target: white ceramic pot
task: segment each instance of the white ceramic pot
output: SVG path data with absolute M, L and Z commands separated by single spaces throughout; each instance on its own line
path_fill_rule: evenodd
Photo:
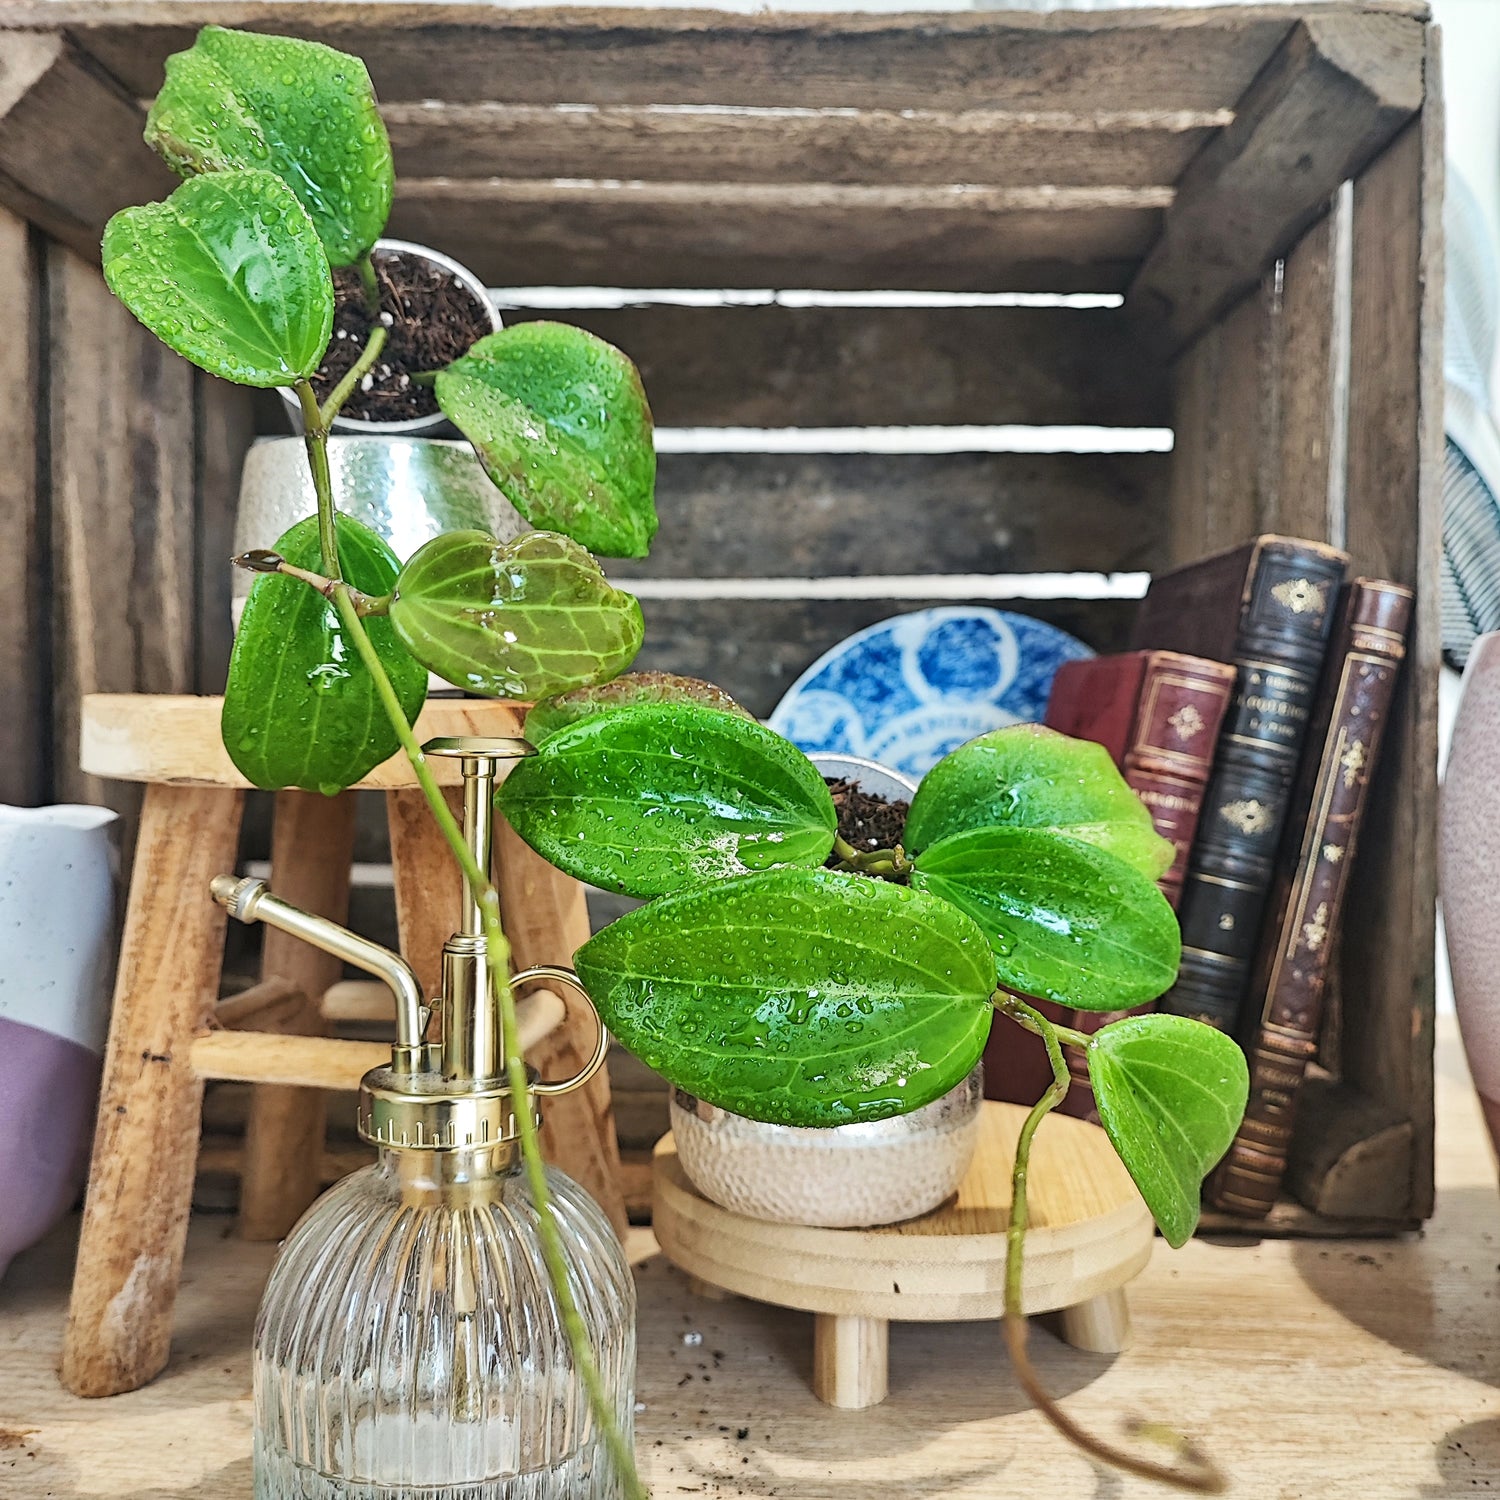
M 111 829 L 117 815 L 104 808 L 73 806 L 28 809 L 0 806 L 0 1275 L 16 1253 L 41 1238 L 74 1202 L 86 1176 L 110 1005 L 118 857 Z
M 454 436 L 455 430 L 440 411 L 431 415 L 390 422 L 363 421 L 353 417 L 337 416 L 333 424 L 333 432 L 369 436 L 377 435 L 418 437 Z M 488 313 L 492 332 L 499 332 L 503 325 L 483 282 L 459 262 L 426 246 L 401 240 L 382 238 L 375 243 L 374 250 L 420 256 L 447 271 L 474 294 Z M 281 393 L 295 430 L 302 431 L 301 405 L 295 393 L 289 388 L 282 388 Z

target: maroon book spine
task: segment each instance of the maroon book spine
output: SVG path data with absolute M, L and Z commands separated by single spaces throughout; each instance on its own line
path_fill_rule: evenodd
M 1251 1075 L 1248 1111 L 1228 1153 L 1210 1179 L 1205 1196 L 1214 1207 L 1247 1217 L 1263 1217 L 1275 1202 L 1285 1172 L 1299 1094 L 1308 1064 L 1316 1050 L 1330 957 L 1336 948 L 1343 900 L 1409 627 L 1412 591 L 1387 581 L 1356 579 L 1347 588 L 1315 716 L 1310 748 L 1298 783 L 1246 1014 L 1245 1043 Z

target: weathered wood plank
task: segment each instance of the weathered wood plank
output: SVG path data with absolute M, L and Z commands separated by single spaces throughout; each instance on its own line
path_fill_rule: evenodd
M 194 371 L 195 507 L 197 522 L 197 630 L 193 687 L 199 693 L 223 692 L 232 640 L 230 557 L 234 554 L 233 533 L 241 465 L 255 434 L 254 399 L 249 391 Z
M 1170 425 L 1165 371 L 1145 353 L 1130 318 L 1119 310 L 1018 307 L 912 308 L 654 306 L 603 310 L 501 311 L 507 323 L 541 317 L 579 324 L 625 350 L 640 368 L 657 423 L 666 426 L 808 426 L 1030 424 Z
M 67 27 L 120 79 L 142 97 L 156 91 L 165 55 L 190 44 L 195 27 L 206 21 L 307 36 L 364 56 L 383 100 L 503 100 L 509 103 L 595 102 L 612 104 L 711 103 L 821 108 L 1115 110 L 1173 108 L 1229 109 L 1286 34 L 1290 19 L 1275 4 L 1222 10 L 1047 15 L 964 13 L 793 15 L 729 13 L 709 10 L 556 9 L 506 10 L 451 4 L 381 4 L 377 21 L 363 4 L 182 1 L 178 3 L 44 3 L 22 0 L 0 7 L 0 25 Z
M 491 285 L 580 285 L 1122 291 L 1160 228 L 1163 189 L 978 189 L 935 193 L 930 189 L 814 187 L 788 189 L 758 184 L 547 182 L 505 179 L 468 182 L 428 179 L 399 184 L 389 226 L 392 236 L 439 244 Z
M 386 105 L 383 109 L 400 177 L 600 178 L 706 182 L 951 183 L 1084 186 L 1172 184 L 1217 128 L 1229 123 L 1231 112 L 1167 109 L 1071 115 L 1055 111 L 936 110 L 822 112 L 794 106 L 759 110 L 596 105 L 460 104 L 428 101 Z
M 26 33 L 9 35 L 0 58 L 0 201 L 86 256 L 97 260 L 100 233 L 109 215 L 125 205 L 165 195 L 174 179 L 140 139 L 144 110 L 98 64 L 59 34 Z
M 662 537 L 646 560 L 610 560 L 607 572 L 622 580 L 653 577 L 826 576 L 1054 571 L 1131 571 L 1158 567 L 1166 557 L 1166 517 L 1159 499 L 1167 483 L 1168 457 L 1157 453 L 1095 454 L 958 453 L 941 455 L 879 454 L 667 454 L 659 459 L 657 498 Z
M 1424 25 L 1417 19 L 1391 15 L 1311 16 L 1300 22 L 1236 107 L 1236 121 L 1211 140 L 1184 173 L 1161 236 L 1131 288 L 1131 301 L 1142 316 L 1157 321 L 1165 348 L 1180 349 L 1216 315 L 1257 282 L 1321 212 L 1340 182 L 1356 174 L 1423 104 Z
M 757 716 L 768 716 L 783 693 L 815 658 L 855 630 L 893 615 L 927 607 L 965 602 L 953 599 L 704 601 L 651 599 L 645 604 L 646 639 L 636 667 L 677 672 L 715 681 Z M 1085 601 L 1019 601 L 1015 610 L 1054 623 L 1099 650 L 1124 650 L 1137 605 L 1131 600 Z
M 46 486 L 38 472 L 39 421 L 44 420 L 40 339 L 44 312 L 39 247 L 25 220 L 0 207 L 0 284 L 7 288 L 9 333 L 0 348 L 0 376 L 9 395 L 0 412 L 0 451 L 6 455 L 0 470 L 0 699 L 7 707 L 0 729 L 0 802 L 24 806 L 49 801 L 51 775 L 49 578 L 51 565 Z
M 1443 133 L 1435 41 L 1428 65 L 1433 88 L 1423 113 L 1355 183 L 1348 444 L 1348 544 L 1357 570 L 1416 585 L 1417 596 L 1412 637 L 1361 845 L 1379 855 L 1360 859 L 1353 872 L 1342 953 L 1342 986 L 1349 1019 L 1343 1030 L 1344 1078 L 1376 1102 L 1393 1106 L 1414 1124 L 1410 1190 L 1414 1215 L 1431 1212 L 1433 967 L 1437 714 L 1440 631 L 1438 600 L 1443 446 L 1441 351 L 1443 280 L 1441 211 Z
M 143 329 L 108 292 L 98 271 L 70 251 L 54 244 L 48 256 L 50 444 L 52 505 L 55 795 L 71 800 L 102 801 L 126 811 L 137 803 L 129 789 L 102 783 L 80 772 L 80 713 L 83 694 L 99 692 L 181 692 L 193 686 L 197 611 L 194 558 L 192 373 L 189 366 Z

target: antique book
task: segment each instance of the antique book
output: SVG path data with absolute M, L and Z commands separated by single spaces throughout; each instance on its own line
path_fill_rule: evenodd
M 1345 592 L 1309 739 L 1309 752 L 1290 804 L 1288 826 L 1242 1029 L 1252 1075 L 1247 1114 L 1227 1155 L 1209 1181 L 1206 1196 L 1215 1207 L 1245 1216 L 1264 1217 L 1275 1201 L 1285 1171 L 1299 1091 L 1309 1062 L 1317 1050 L 1323 997 L 1332 953 L 1336 950 L 1342 903 L 1406 641 L 1413 596 L 1410 589 L 1382 580 L 1355 579 Z
M 1179 902 L 1184 950 L 1178 980 L 1157 1007 L 1234 1031 L 1255 950 L 1292 783 L 1297 770 L 1347 556 L 1326 544 L 1272 535 L 1154 578 L 1136 622 L 1136 647 L 1174 650 L 1232 663 L 1238 671 L 1234 696 L 1222 730 Z
M 1174 861 L 1158 884 L 1175 909 L 1178 901 L 1217 740 L 1234 688 L 1236 673 L 1232 665 L 1171 651 L 1136 651 L 1065 662 L 1054 677 L 1044 723 L 1063 733 L 1102 744 L 1150 812 L 1157 832 L 1174 843 Z M 1061 1109 L 1087 1119 L 1095 1113 L 1084 1057 L 1072 1048 L 1066 1054 L 1075 1083 Z M 1129 1012 L 1072 1012 L 1064 1023 L 1088 1034 Z

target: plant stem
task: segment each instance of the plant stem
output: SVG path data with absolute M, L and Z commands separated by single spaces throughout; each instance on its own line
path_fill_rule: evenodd
M 1031 1007 L 1005 991 L 997 990 L 991 999 L 995 1009 L 1045 1041 L 1049 1031 L 1063 1044 L 1084 1049 L 1090 1045 L 1092 1038 L 1087 1034 L 1048 1020 Z
M 507 1075 L 519 1125 L 522 1155 L 536 1211 L 542 1251 L 577 1370 L 585 1387 L 594 1418 L 602 1433 L 629 1500 L 647 1500 L 647 1495 L 605 1390 L 573 1292 L 542 1159 L 525 1066 L 517 1044 L 518 1028 L 510 977 L 511 949 L 502 927 L 498 894 L 486 871 L 481 870 L 431 770 L 361 618 L 348 585 L 339 578 L 334 567 L 332 598 L 343 624 L 373 680 L 383 708 L 408 759 L 430 809 L 461 870 L 483 920 L 488 970 L 501 1009 L 502 1043 L 507 1060 Z M 321 527 L 334 528 L 334 510 L 326 460 L 327 427 L 322 420 L 309 430 L 308 455 L 320 450 L 323 462 L 312 466 Z
M 367 617 L 388 614 L 393 595 L 370 596 L 343 581 L 330 578 L 316 572 L 290 563 L 273 551 L 262 549 L 253 549 L 232 559 L 234 566 L 259 574 L 280 574 L 302 581 L 329 600 L 333 600 L 336 589 L 344 588 L 360 616 Z
M 1176 1447 L 1179 1465 L 1167 1466 L 1120 1449 L 1089 1433 L 1069 1416 L 1041 1383 L 1027 1353 L 1028 1325 L 1023 1309 L 1022 1276 L 1025 1236 L 1028 1223 L 1027 1189 L 1031 1143 L 1043 1119 L 1066 1095 L 1071 1079 L 1062 1053 L 1058 1028 L 1025 1002 L 1009 995 L 997 1008 L 1044 1039 L 1054 1080 L 1026 1117 L 1018 1137 L 1012 1180 L 1012 1204 L 1007 1230 L 1004 1328 L 1007 1345 L 1018 1380 L 1035 1406 L 1060 1432 L 1089 1456 L 1130 1473 L 1197 1493 L 1223 1493 L 1226 1479 L 1210 1458 L 1186 1438 L 1156 1425 L 1136 1424 L 1135 1432 Z
M 899 845 L 892 849 L 879 848 L 866 851 L 857 850 L 840 836 L 836 834 L 832 851 L 839 856 L 841 863 L 837 868 L 846 871 L 863 873 L 894 878 L 904 877 L 910 873 L 912 866 Z
M 366 307 L 372 320 L 378 320 L 380 311 L 381 295 L 371 253 L 367 251 L 356 263 L 362 286 Z
M 411 384 L 424 387 L 434 387 L 440 371 L 408 372 L 408 378 Z
M 388 333 L 384 326 L 378 325 L 371 330 L 364 349 L 356 362 L 337 384 L 319 411 L 324 429 L 331 429 L 333 421 L 365 374 L 371 369 L 387 341 Z

